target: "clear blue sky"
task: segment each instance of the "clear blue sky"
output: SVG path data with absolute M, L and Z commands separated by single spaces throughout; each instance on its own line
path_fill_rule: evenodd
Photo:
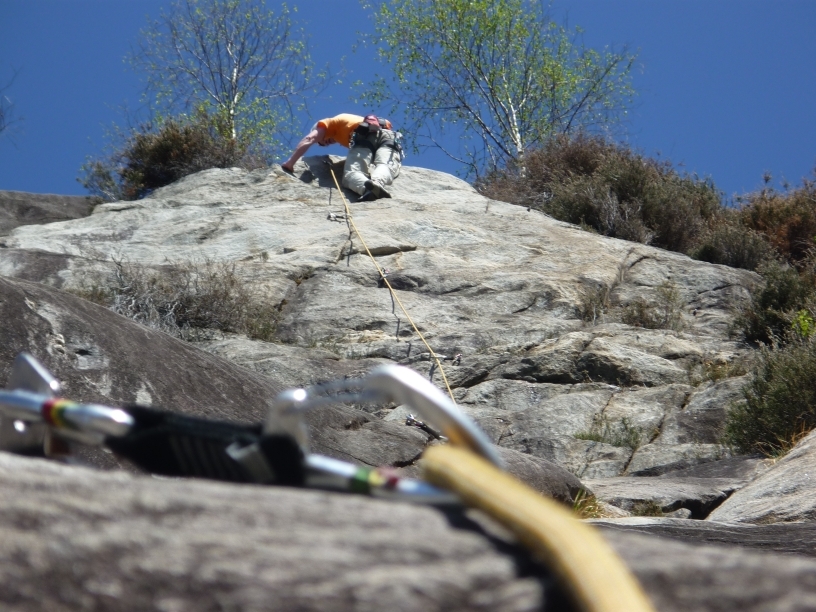
M 584 40 L 588 46 L 624 45 L 640 51 L 633 83 L 639 94 L 627 125 L 627 141 L 649 156 L 659 153 L 687 171 L 710 177 L 727 196 L 758 189 L 765 171 L 796 185 L 816 167 L 816 0 L 553 0 L 551 11 L 556 19 L 585 29 Z M 0 136 L 0 189 L 65 194 L 85 193 L 75 179 L 85 157 L 100 153 L 105 128 L 115 121 L 122 123 L 121 106 L 139 107 L 140 77 L 126 68 L 123 59 L 150 15 L 157 15 L 171 0 L 2 0 L 0 7 L 0 86 L 17 70 L 17 78 L 7 92 L 22 119 L 7 136 Z M 298 19 L 311 33 L 311 54 L 318 65 L 328 63 L 337 68 L 343 56 L 349 76 L 311 102 L 312 117 L 300 116 L 297 127 L 304 130 L 320 117 L 365 110 L 351 104 L 350 83 L 384 69 L 374 64 L 371 51 L 352 52 L 358 31 L 371 30 L 370 22 L 357 0 L 290 0 L 289 5 L 298 7 Z M 457 166 L 439 153 L 411 156 L 407 163 L 452 172 Z

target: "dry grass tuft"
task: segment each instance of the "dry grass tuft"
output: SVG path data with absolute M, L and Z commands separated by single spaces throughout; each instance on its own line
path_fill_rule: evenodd
M 243 333 L 253 339 L 270 340 L 274 335 L 280 315 L 280 305 L 269 301 L 261 291 L 244 280 L 237 274 L 235 263 L 205 260 L 171 263 L 159 269 L 153 269 L 117 260 L 115 272 L 109 283 L 96 285 L 74 292 L 79 296 L 110 308 L 116 312 L 147 326 L 188 341 L 211 339 L 217 332 Z

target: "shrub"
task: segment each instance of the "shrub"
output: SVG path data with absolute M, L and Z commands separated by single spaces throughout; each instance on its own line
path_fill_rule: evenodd
M 688 253 L 694 258 L 706 262 L 751 270 L 755 270 L 762 264 L 775 258 L 776 252 L 764 235 L 745 226 L 737 214 L 723 211 L 721 217 L 715 221 L 701 234 L 698 245 Z
M 801 187 L 780 192 L 768 187 L 756 193 L 742 197 L 741 221 L 745 226 L 764 235 L 772 246 L 788 261 L 796 266 L 800 266 L 807 261 L 816 241 L 816 181 L 804 180 Z M 770 177 L 766 175 L 766 183 L 770 182 Z
M 687 370 L 688 374 L 689 384 L 696 386 L 708 381 L 714 382 L 733 377 L 737 377 L 745 375 L 748 371 L 748 364 L 745 360 L 741 359 L 730 361 L 723 359 L 705 359 L 698 363 L 693 363 L 689 365 Z
M 611 306 L 610 301 L 610 288 L 604 285 L 599 285 L 586 288 L 580 294 L 578 310 L 582 320 L 595 325 L 598 319 L 604 320 L 605 316 L 608 312 Z
M 524 165 L 495 172 L 477 182 L 477 188 L 487 197 L 539 209 L 561 220 L 589 227 L 604 235 L 641 242 L 684 253 L 692 248 L 707 225 L 721 210 L 720 195 L 711 181 L 683 175 L 674 170 L 669 162 L 647 158 L 622 145 L 613 144 L 601 137 L 581 134 L 573 137 L 561 135 L 550 140 L 540 149 L 525 154 Z
M 190 174 L 209 168 L 243 167 L 251 170 L 265 165 L 261 148 L 247 141 L 230 137 L 222 121 L 201 109 L 193 118 L 181 117 L 145 123 L 132 131 L 120 148 L 107 159 L 88 161 L 81 169 L 83 175 L 79 180 L 88 191 L 109 201 L 116 199 L 134 200 L 144 197 L 157 188 L 170 184 Z
M 577 433 L 573 436 L 577 439 L 609 444 L 613 446 L 630 448 L 634 453 L 644 441 L 649 438 L 641 427 L 634 425 L 628 418 L 624 417 L 614 424 L 604 415 L 597 414 L 593 418 L 591 430 Z
M 254 339 L 270 340 L 274 334 L 280 314 L 279 305 L 269 302 L 264 295 L 239 277 L 233 263 L 219 263 L 206 260 L 202 262 L 174 263 L 154 271 L 134 264 L 117 261 L 113 283 L 105 287 L 96 286 L 77 292 L 80 296 L 106 306 L 119 313 L 147 326 L 186 340 L 209 339 L 215 331 L 243 333 Z
M 660 517 L 665 516 L 661 506 L 656 501 L 651 500 L 635 502 L 630 513 L 634 516 L 653 517 Z
M 573 503 L 573 511 L 578 518 L 583 519 L 589 519 L 606 518 L 607 514 L 601 502 L 597 499 L 595 495 L 588 492 L 582 488 L 577 494 Z
M 675 284 L 669 282 L 665 282 L 656 288 L 656 300 L 651 302 L 641 298 L 637 298 L 624 306 L 621 316 L 622 322 L 631 325 L 648 329 L 671 329 L 677 331 L 683 328 L 682 311 L 683 301 Z
M 736 318 L 735 326 L 742 331 L 746 340 L 757 343 L 773 344 L 787 342 L 791 335 L 794 319 L 802 309 L 812 309 L 816 303 L 816 275 L 808 268 L 800 272 L 792 266 L 775 261 L 769 261 L 759 266 L 758 271 L 763 277 L 763 285 L 752 293 L 751 304 Z
M 726 420 L 724 442 L 738 451 L 744 453 L 761 453 L 771 456 L 782 454 L 794 446 L 802 436 L 816 427 L 816 343 L 811 339 L 801 339 L 782 347 L 763 347 L 751 380 L 744 390 L 745 401 L 731 406 Z

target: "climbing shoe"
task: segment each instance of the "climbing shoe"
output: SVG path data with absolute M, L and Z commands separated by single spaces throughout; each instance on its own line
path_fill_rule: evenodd
M 383 187 L 379 184 L 371 180 L 367 180 L 364 185 L 367 192 L 369 191 L 373 193 L 376 198 L 391 198 L 391 194 Z
M 376 198 L 375 194 L 371 191 L 367 189 L 363 193 L 358 200 L 359 201 L 371 201 L 376 199 Z

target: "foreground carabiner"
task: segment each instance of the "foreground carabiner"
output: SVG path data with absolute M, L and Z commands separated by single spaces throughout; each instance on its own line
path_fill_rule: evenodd
M 342 400 L 351 401 L 362 398 L 368 401 L 380 401 L 406 405 L 415 410 L 453 444 L 463 446 L 501 468 L 504 464 L 495 447 L 485 433 L 435 386 L 413 370 L 401 366 L 385 365 L 376 369 L 361 379 L 347 379 L 310 388 L 286 391 L 278 395 L 272 403 L 264 428 L 266 432 L 286 432 L 297 438 L 303 437 L 302 424 L 299 413 Z M 331 397 L 332 392 L 340 394 Z M 348 393 L 356 390 L 355 394 Z
M 423 481 L 401 477 L 395 470 L 363 466 L 308 452 L 308 435 L 303 418 L 303 410 L 338 399 L 298 389 L 284 392 L 276 398 L 265 425 L 242 425 L 193 417 L 142 406 L 110 407 L 94 404 L 83 404 L 52 396 L 60 386 L 50 373 L 31 356 L 23 354 L 15 360 L 11 380 L 16 382 L 15 388 L 0 391 L 0 425 L 5 433 L 0 443 L 0 450 L 22 451 L 13 439 L 39 427 L 44 432 L 33 441 L 47 457 L 70 453 L 69 443 L 104 446 L 150 473 L 167 476 L 207 478 L 232 482 L 287 485 L 366 494 L 377 497 L 435 504 L 457 503 L 455 496 Z M 441 420 L 436 414 L 446 415 L 457 408 L 444 405 L 448 398 L 425 387 L 425 381 L 417 375 L 415 379 L 396 369 L 381 369 L 363 380 L 363 391 L 354 398 L 397 400 L 408 404 L 419 412 L 442 421 L 443 430 L 477 445 L 484 444 L 478 437 L 479 431 L 461 414 Z M 52 438 L 61 439 L 60 453 L 52 452 Z M 351 389 L 351 385 L 335 382 L 333 389 Z

